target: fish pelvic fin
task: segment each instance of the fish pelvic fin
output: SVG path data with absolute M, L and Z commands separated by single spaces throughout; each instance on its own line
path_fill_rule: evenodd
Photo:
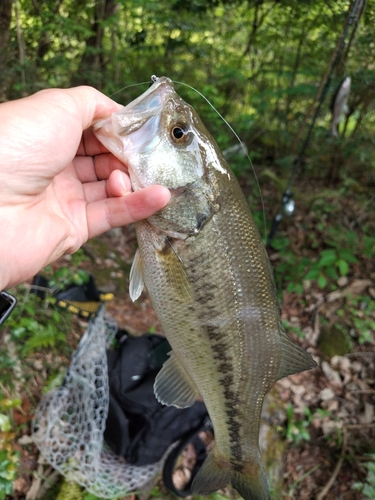
M 225 487 L 230 482 L 242 497 L 246 500 L 270 500 L 270 496 L 267 478 L 261 459 L 260 454 L 253 460 L 245 464 L 241 470 L 235 470 L 229 461 L 215 455 L 216 451 L 215 446 L 206 459 L 194 480 L 192 486 L 192 490 L 193 494 L 208 495 L 216 491 Z

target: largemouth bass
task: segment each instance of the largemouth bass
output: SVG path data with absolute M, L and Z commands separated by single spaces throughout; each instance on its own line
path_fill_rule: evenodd
M 145 284 L 162 327 L 172 347 L 172 353 L 157 376 L 154 387 L 156 396 L 163 404 L 184 407 L 191 405 L 199 395 L 203 398 L 214 427 L 215 445 L 195 478 L 192 488 L 194 493 L 205 495 L 224 487 L 230 482 L 246 500 L 268 500 L 269 496 L 267 480 L 259 450 L 259 427 L 263 398 L 277 379 L 316 366 L 309 354 L 291 341 L 282 328 L 273 276 L 267 254 L 245 198 L 236 179 L 215 142 L 193 109 L 178 96 L 170 79 L 163 77 L 157 79 L 146 92 L 109 119 L 97 125 L 95 134 L 107 148 L 128 166 L 134 190 L 158 183 L 169 188 L 172 194 L 171 200 L 165 208 L 148 219 L 135 223 L 139 247 L 133 265 L 130 278 L 130 293 L 133 299 L 137 298 Z

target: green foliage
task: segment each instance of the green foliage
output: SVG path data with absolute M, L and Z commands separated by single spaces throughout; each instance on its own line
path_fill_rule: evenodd
M 100 500 L 100 498 L 91 493 L 85 493 L 83 497 L 83 500 Z
M 14 439 L 15 434 L 14 434 L 12 418 L 12 408 L 20 405 L 21 401 L 18 399 L 2 399 L 0 402 L 0 429 L 1 433 L 0 448 L 0 500 L 5 500 L 7 496 L 11 494 L 13 490 L 13 482 L 17 476 L 17 471 L 19 464 L 19 460 L 20 454 L 13 449 Z
M 125 104 L 138 95 L 145 87 L 126 87 L 135 83 L 148 82 L 152 73 L 165 74 L 178 81 L 185 81 L 205 94 L 235 128 L 243 140 L 248 144 L 251 158 L 261 163 L 278 160 L 277 173 L 285 171 L 291 158 L 295 157 L 295 139 L 303 126 L 321 79 L 345 24 L 349 7 L 349 0 L 340 0 L 328 6 L 324 0 L 304 2 L 266 0 L 260 2 L 212 0 L 187 2 L 150 0 L 123 0 L 103 3 L 99 0 L 30 2 L 26 0 L 18 0 L 18 16 L 9 1 L 10 26 L 3 26 L 4 32 L 0 42 L 0 99 L 13 99 L 46 87 L 65 87 L 82 83 L 95 86 L 109 95 L 116 93 L 115 99 Z M 370 48 L 373 38 L 374 4 L 368 2 L 350 50 L 345 53 L 335 74 L 316 126 L 309 152 L 308 173 L 324 178 L 336 166 L 362 182 L 370 178 L 375 155 L 372 140 L 375 124 L 372 56 Z M 328 102 L 345 71 L 352 77 L 351 115 L 341 127 L 344 136 L 334 141 L 328 134 L 330 115 Z M 228 131 L 215 113 L 198 95 L 178 85 L 179 90 L 197 110 L 222 147 L 228 147 Z M 246 163 L 237 163 L 235 167 L 248 173 Z
M 363 239 L 363 253 L 366 258 L 371 259 L 375 257 L 375 237 L 365 235 Z
M 293 326 L 286 320 L 282 320 L 282 325 L 284 329 L 287 333 L 292 333 L 296 335 L 300 338 L 303 338 L 304 335 L 299 326 Z
M 304 419 L 296 419 L 293 406 L 289 404 L 286 409 L 287 419 L 287 423 L 285 433 L 286 438 L 291 442 L 298 445 L 304 440 L 309 442 L 311 438 L 308 428 L 310 426 L 313 416 L 310 409 L 307 407 L 304 408 Z
M 11 428 L 11 425 L 9 417 L 7 415 L 0 413 L 0 428 L 1 432 L 9 432 Z
M 275 239 L 272 244 L 274 249 L 277 250 L 280 256 L 280 262 L 275 266 L 274 273 L 276 283 L 279 293 L 284 289 L 290 292 L 297 292 L 298 294 L 302 294 L 303 288 L 303 280 L 308 266 L 311 262 L 311 260 L 305 257 L 300 256 L 291 251 L 290 246 L 290 240 L 285 237 L 280 237 Z
M 46 394 L 51 391 L 58 388 L 59 387 L 63 384 L 64 378 L 66 374 L 66 370 L 60 370 L 60 371 L 52 373 L 48 378 L 43 388 L 43 394 Z
M 19 453 L 14 452 L 8 449 L 2 449 L 0 452 L 0 500 L 5 500 L 7 495 L 11 494 L 13 490 L 13 482 L 16 478 L 19 459 Z
M 367 471 L 367 476 L 365 482 L 358 482 L 353 484 L 353 489 L 357 491 L 361 491 L 365 498 L 371 499 L 375 499 L 375 454 L 373 453 L 367 455 L 369 461 L 363 464 Z
M 51 294 L 51 290 L 59 290 L 70 285 L 82 285 L 88 281 L 89 277 L 88 273 L 75 267 L 85 260 L 84 252 L 80 251 L 72 256 L 73 267 L 62 266 L 53 272 L 50 265 L 42 271 L 48 278 L 51 289 L 44 290 L 46 298 L 42 299 L 30 292 L 29 286 L 20 286 L 15 294 L 18 298 L 18 302 L 14 312 L 7 321 L 7 326 L 13 340 L 18 348 L 21 357 L 25 357 L 38 350 L 55 348 L 60 349 L 64 348 L 67 344 L 66 338 L 71 326 L 71 316 L 67 311 L 56 307 L 54 298 Z M 3 353 L 0 357 L 0 366 L 11 371 L 13 362 Z
M 55 500 L 84 500 L 84 495 L 82 491 L 82 487 L 75 482 L 64 479 L 62 483 L 58 494 Z
M 12 359 L 7 351 L 2 349 L 0 352 L 0 365 L 1 381 L 3 385 L 13 388 L 13 376 L 14 378 L 13 370 L 15 363 L 14 359 Z
M 345 318 L 351 327 L 351 335 L 357 338 L 359 343 L 363 344 L 367 342 L 374 343 L 375 341 L 375 301 L 367 296 L 349 296 L 346 301 L 345 306 L 337 311 L 337 315 L 341 318 Z
M 19 300 L 14 312 L 8 320 L 7 324 L 12 338 L 19 350 L 20 356 L 24 357 L 37 350 L 47 348 L 62 348 L 66 343 L 66 336 L 69 330 L 70 324 L 70 315 L 65 311 L 59 310 L 53 305 L 54 301 L 49 297 L 43 300 L 39 299 L 35 294 L 31 294 L 29 288 L 23 287 L 19 287 L 17 294 Z
M 358 262 L 352 251 L 347 248 L 332 248 L 321 251 L 318 260 L 309 265 L 310 269 L 304 276 L 304 280 L 315 280 L 320 288 L 325 288 L 329 282 L 329 280 L 337 280 L 341 276 L 345 276 L 349 273 L 350 264 Z
M 354 252 L 361 250 L 357 247 L 351 247 L 341 246 L 333 241 L 326 242 L 326 246 L 332 246 L 319 252 L 317 257 L 309 257 L 294 253 L 291 249 L 289 239 L 285 237 L 279 237 L 273 241 L 273 248 L 278 251 L 280 256 L 280 261 L 275 268 L 275 278 L 279 289 L 286 289 L 290 292 L 302 293 L 304 281 L 309 280 L 315 282 L 320 289 L 333 289 L 337 288 L 336 282 L 339 277 L 347 276 L 350 271 L 352 265 L 359 261 Z
M 61 266 L 53 272 L 51 266 L 47 266 L 44 271 L 45 275 L 48 277 L 51 288 L 58 289 L 63 288 L 69 285 L 74 285 L 81 286 L 89 281 L 89 274 L 83 269 L 77 269 L 77 267 L 88 259 L 81 248 L 77 252 L 70 256 L 71 266 Z

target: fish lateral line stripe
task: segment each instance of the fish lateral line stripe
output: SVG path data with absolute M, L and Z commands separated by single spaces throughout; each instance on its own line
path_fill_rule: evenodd
M 226 422 L 228 427 L 228 433 L 231 439 L 230 449 L 232 457 L 237 463 L 241 463 L 243 459 L 243 454 L 240 439 L 241 422 L 237 421 L 238 415 L 233 408 L 239 401 L 239 395 L 231 388 L 235 382 L 232 373 L 226 374 L 232 371 L 233 365 L 233 357 L 227 355 L 228 349 L 227 343 L 223 342 L 220 326 L 203 325 L 203 328 L 206 332 L 210 341 L 214 358 L 217 364 L 217 371 L 226 375 L 221 379 L 221 383 L 224 389 L 224 402 L 226 418 Z

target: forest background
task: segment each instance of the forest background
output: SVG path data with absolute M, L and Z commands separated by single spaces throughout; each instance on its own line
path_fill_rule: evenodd
M 239 178 L 263 236 L 268 233 L 322 97 L 321 105 L 293 187 L 296 204 L 295 217 L 283 220 L 269 250 L 279 292 L 284 324 L 290 334 L 321 358 L 322 378 L 298 379 L 279 390 L 291 404 L 279 422 L 287 448 L 282 486 L 274 486 L 274 498 L 342 498 L 375 498 L 374 404 L 375 400 L 374 346 L 375 342 L 375 219 L 374 215 L 375 159 L 375 3 L 363 0 L 169 0 L 1 0 L 0 5 L 0 102 L 25 96 L 44 88 L 90 84 L 125 105 L 146 89 L 152 74 L 164 75 L 199 89 L 231 124 L 247 148 L 252 164 L 242 154 L 233 154 L 229 161 Z M 16 294 L 24 294 L 22 308 L 4 332 L 24 366 L 16 376 L 25 381 L 34 378 L 32 356 L 39 356 L 46 374 L 37 380 L 32 396 L 14 391 L 15 362 L 10 354 L 0 355 L 0 424 L 3 449 L 0 456 L 0 492 L 22 499 L 30 487 L 32 474 L 18 472 L 20 462 L 36 451 L 9 443 L 22 433 L 29 433 L 29 420 L 18 415 L 30 415 L 40 396 L 43 384 L 58 372 L 56 358 L 52 362 L 46 353 L 54 349 L 65 356 L 60 365 L 66 364 L 70 354 L 60 328 L 71 328 L 72 323 L 55 311 L 45 315 L 46 305 L 36 305 L 26 286 Z M 196 93 L 176 83 L 177 92 L 195 108 L 223 150 L 238 142 L 214 110 Z M 340 125 L 339 138 L 332 137 L 330 103 L 337 85 L 348 75 L 352 82 L 347 114 Z M 108 260 L 115 262 L 103 281 L 112 280 L 121 291 L 127 277 L 111 246 Z M 79 266 L 95 274 L 91 266 L 78 258 L 50 271 L 75 281 Z M 354 4 L 357 8 L 339 54 L 340 41 Z M 313 455 L 326 466 L 319 468 L 308 461 Z M 308 388 L 303 396 L 298 390 L 302 383 Z M 331 486 L 324 493 L 324 486 L 333 478 Z M 327 94 L 321 95 L 327 82 Z M 321 393 L 329 387 L 332 393 Z M 125 308 L 119 300 L 118 309 Z

